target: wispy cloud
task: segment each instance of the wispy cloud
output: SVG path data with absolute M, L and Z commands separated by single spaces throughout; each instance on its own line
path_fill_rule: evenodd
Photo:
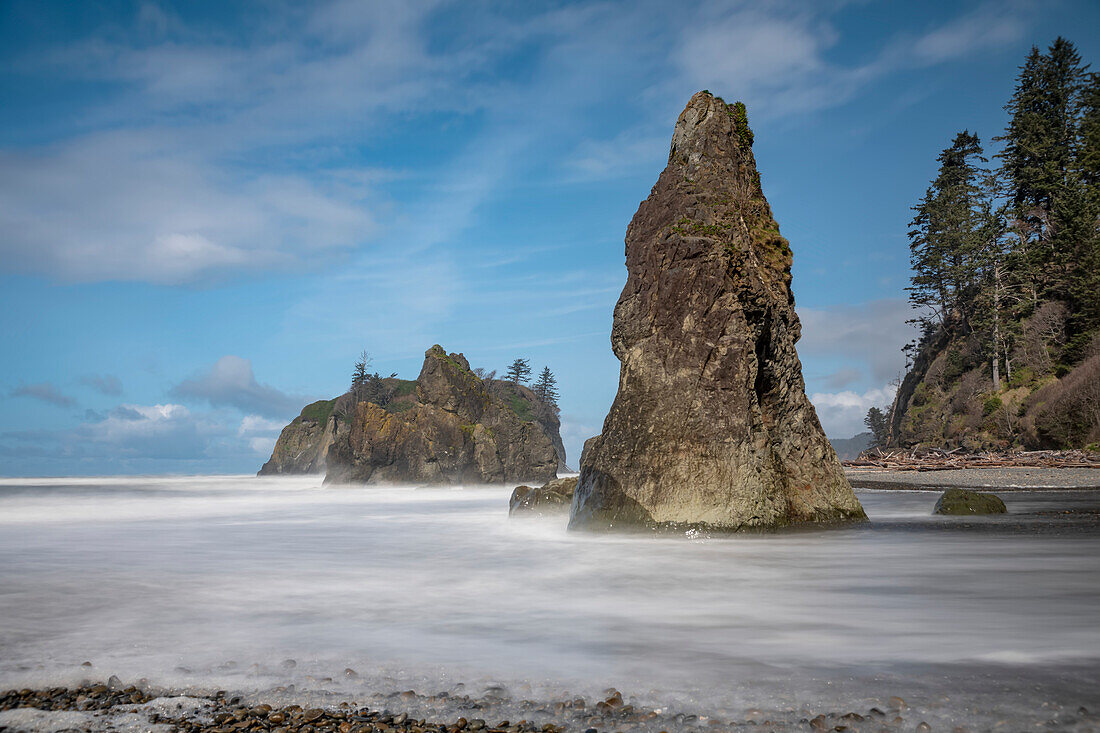
M 169 10 L 144 3 L 129 20 L 103 27 L 87 37 L 13 64 L 22 75 L 44 74 L 103 85 L 102 103 L 91 103 L 66 139 L 39 148 L 0 152 L 0 228 L 9 233 L 0 244 L 6 269 L 77 281 L 130 280 L 175 284 L 330 263 L 380 236 L 397 236 L 411 216 L 425 233 L 435 223 L 437 244 L 465 228 L 480 203 L 505 182 L 532 145 L 565 128 L 583 140 L 560 159 L 565 180 L 611 178 L 664 155 L 669 120 L 689 93 L 707 87 L 745 99 L 755 120 L 844 104 L 869 83 L 899 68 L 936 64 L 1006 42 L 1020 35 L 1026 6 L 989 4 L 920 35 L 897 38 L 863 64 L 840 64 L 829 57 L 841 36 L 833 21 L 838 4 L 691 4 L 685 7 L 598 4 L 553 9 L 520 19 L 469 6 L 463 22 L 440 34 L 436 26 L 447 5 L 436 2 L 339 2 L 254 13 L 247 33 L 222 36 L 189 24 Z M 471 119 L 483 111 L 490 124 L 452 161 L 467 177 L 436 200 L 426 193 L 384 226 L 392 201 L 366 182 L 372 169 L 346 165 L 364 138 L 434 115 Z M 589 111 L 605 108 L 609 96 L 634 112 L 603 135 L 588 128 Z M 536 54 L 531 79 L 509 84 L 500 72 L 519 48 Z M 642 90 L 636 98 L 620 96 L 623 86 Z
M 39 382 L 41 383 L 27 384 L 11 389 L 9 393 L 11 397 L 26 397 L 60 407 L 71 408 L 77 405 L 76 400 L 70 396 L 65 394 L 58 388 L 50 382 Z
M 0 228 L 9 234 L 0 245 L 6 269 L 77 281 L 134 280 L 168 284 L 190 283 L 215 277 L 322 265 L 372 239 L 378 232 L 376 209 L 386 204 L 372 199 L 372 167 L 346 165 L 365 131 L 382 129 L 396 115 L 467 111 L 478 97 L 475 84 L 459 82 L 481 62 L 477 50 L 430 50 L 424 24 L 436 4 L 391 2 L 369 4 L 334 2 L 303 10 L 286 5 L 284 13 L 258 13 L 248 32 L 232 38 L 189 26 L 169 11 L 142 9 L 129 25 L 105 26 L 88 38 L 15 64 L 24 75 L 47 74 L 103 85 L 102 103 L 81 113 L 77 134 L 48 146 L 0 153 Z
M 989 2 L 961 16 L 916 38 L 904 51 L 913 63 L 931 65 L 945 62 L 962 56 L 974 54 L 1019 40 L 1027 29 L 1027 16 L 1031 9 L 1027 4 L 1019 2 Z
M 288 395 L 269 385 L 258 383 L 254 375 L 250 361 L 230 354 L 221 358 L 207 371 L 180 383 L 171 389 L 171 393 L 175 398 L 205 401 L 216 407 L 230 406 L 246 412 L 268 417 L 287 417 L 296 414 L 306 402 L 306 398 Z
M 106 396 L 118 396 L 122 394 L 122 381 L 116 376 L 108 374 L 91 374 L 80 377 L 80 383 Z
M 333 251 L 353 247 L 371 235 L 375 225 L 365 206 L 368 190 L 325 175 L 315 175 L 308 180 L 298 175 L 261 174 L 244 179 L 181 149 L 173 141 L 155 133 L 121 131 L 84 137 L 41 151 L 0 153 L 0 228 L 11 234 L 0 240 L 0 250 L 9 269 L 45 273 L 66 280 L 140 280 L 170 284 L 190 282 L 213 273 L 254 268 L 285 268 L 332 256 Z
M 797 5 L 778 2 L 756 5 L 704 6 L 684 32 L 673 56 L 685 83 L 732 92 L 748 104 L 755 119 L 765 119 L 842 105 L 872 83 L 895 71 L 930 66 L 977 54 L 1016 41 L 1023 35 L 1031 7 L 1023 2 L 988 3 L 920 34 L 895 36 L 880 50 L 866 49 L 868 61 L 845 64 L 831 60 L 830 53 L 842 38 L 832 17 L 844 4 Z
M 858 381 L 862 376 L 862 370 L 852 367 L 844 367 L 824 377 L 823 381 L 826 386 L 831 389 L 841 389 L 850 385 Z
M 850 98 L 864 72 L 859 68 L 844 68 L 827 62 L 826 53 L 837 41 L 838 35 L 826 17 L 811 10 L 792 11 L 789 7 L 770 5 L 751 7 L 735 5 L 733 10 L 712 11 L 708 6 L 683 32 L 677 48 L 672 56 L 684 82 L 697 88 L 709 87 L 719 93 L 728 90 L 747 103 L 756 119 L 840 104 Z

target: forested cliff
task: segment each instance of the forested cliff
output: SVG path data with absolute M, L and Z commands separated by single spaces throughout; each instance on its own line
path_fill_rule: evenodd
M 964 129 L 939 156 L 939 172 L 917 205 L 909 234 L 913 274 L 908 293 L 918 311 L 922 337 L 908 347 L 908 369 L 885 419 L 883 440 L 893 446 L 960 446 L 973 450 L 1014 447 L 1073 448 L 1100 443 L 1100 75 L 1089 72 L 1072 43 L 1060 37 L 1044 52 L 1034 47 L 1019 71 L 1015 91 L 1005 108 L 1009 118 L 1003 134 L 992 139 L 1000 149 L 988 157 L 977 134 Z

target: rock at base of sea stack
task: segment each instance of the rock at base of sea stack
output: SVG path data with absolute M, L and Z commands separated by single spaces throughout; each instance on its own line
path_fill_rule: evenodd
M 571 529 L 702 528 L 727 531 L 776 528 L 801 523 L 867 519 L 807 398 L 795 345 L 801 333 L 791 288 L 792 255 L 763 195 L 744 108 L 703 92 L 694 96 L 676 123 L 668 165 L 630 223 L 626 237 L 627 282 L 616 306 L 611 340 L 621 366 L 619 389 L 600 436 L 587 443 L 569 520 Z
M 574 491 L 578 480 L 576 476 L 554 479 L 537 488 L 524 485 L 515 488 L 509 500 L 509 516 L 525 516 L 536 517 L 567 514 L 570 508 Z

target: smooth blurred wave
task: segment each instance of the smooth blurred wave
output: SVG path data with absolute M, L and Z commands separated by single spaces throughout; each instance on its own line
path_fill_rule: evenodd
M 195 684 L 196 675 L 258 685 L 288 676 L 283 660 L 297 659 L 297 671 L 334 676 L 345 667 L 444 685 L 468 677 L 593 689 L 611 686 L 656 691 L 702 703 L 725 704 L 780 685 L 786 694 L 855 679 L 903 678 L 933 689 L 947 685 L 944 669 L 1006 670 L 1017 676 L 1073 664 L 1093 669 L 1100 656 L 1100 534 L 1022 521 L 1039 513 L 1100 505 L 1096 494 L 1078 492 L 1012 493 L 1007 517 L 968 519 L 974 530 L 945 530 L 945 519 L 929 516 L 937 494 L 925 492 L 860 492 L 872 522 L 848 529 L 710 538 L 585 535 L 566 532 L 565 518 L 509 520 L 506 488 L 323 488 L 319 477 L 269 479 L 235 477 L 0 479 L 0 686 L 88 673 L 78 666 L 87 659 L 100 671 Z

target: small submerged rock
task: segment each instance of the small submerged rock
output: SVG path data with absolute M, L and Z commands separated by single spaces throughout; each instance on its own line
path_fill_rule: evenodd
M 1006 506 L 1000 498 L 993 494 L 955 488 L 945 491 L 936 503 L 933 514 L 942 515 L 962 515 L 995 514 L 1006 513 Z

